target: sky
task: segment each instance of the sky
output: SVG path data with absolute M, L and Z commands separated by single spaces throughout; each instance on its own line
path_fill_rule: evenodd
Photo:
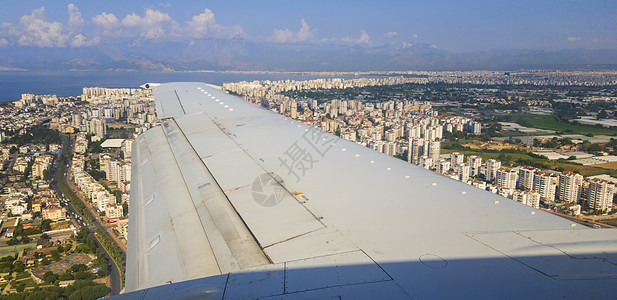
M 595 49 L 617 49 L 617 1 L 387 1 L 219 1 L 174 1 L 154 3 L 149 1 L 32 1 L 0 0 L 0 47 L 16 47 L 31 46 L 44 48 L 85 47 L 117 42 L 126 43 L 122 38 L 129 39 L 133 42 L 148 41 L 187 41 L 206 38 L 243 38 L 251 41 L 277 44 L 292 43 L 337 44 L 351 43 L 376 45 L 396 42 L 423 42 L 454 53 L 470 51 L 501 49 L 519 49 L 552 50 L 572 48 Z
M 68 66 L 74 69 L 101 68 L 102 61 L 121 62 L 126 61 L 142 69 L 170 70 L 175 68 L 190 69 L 190 63 L 205 62 L 201 68 L 240 69 L 281 69 L 311 55 L 315 60 L 294 68 L 303 70 L 320 63 L 338 67 L 381 57 L 388 56 L 392 65 L 403 63 L 409 66 L 434 62 L 455 61 L 447 55 L 471 53 L 481 58 L 481 51 L 515 50 L 558 51 L 572 49 L 617 51 L 617 0 L 571 0 L 468 1 L 452 0 L 412 1 L 341 0 L 337 1 L 273 1 L 171 1 L 155 2 L 140 0 L 70 1 L 0 0 L 0 70 L 26 69 Z M 376 61 L 367 68 L 377 68 L 384 63 Z M 604 55 L 601 62 L 611 62 L 613 57 Z M 287 60 L 276 65 L 277 55 Z M 340 58 L 347 58 L 343 64 L 335 65 Z M 523 56 L 518 56 L 519 63 L 528 60 Z M 558 63 L 568 63 L 572 60 L 562 59 Z M 588 54 L 580 54 L 578 58 L 586 58 Z M 458 62 L 466 56 L 456 56 Z

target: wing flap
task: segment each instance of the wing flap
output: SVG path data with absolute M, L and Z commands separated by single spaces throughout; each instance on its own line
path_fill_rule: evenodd
M 132 179 L 136 184 L 137 191 L 131 194 L 131 200 L 130 231 L 131 238 L 128 244 L 128 260 L 132 265 L 127 268 L 127 290 L 134 290 L 158 285 L 167 282 L 173 282 L 230 272 L 269 263 L 267 258 L 202 162 L 185 138 L 173 120 L 168 120 L 163 126 L 154 128 L 138 138 L 133 151 L 134 165 Z
M 324 227 L 322 223 L 298 201 L 297 197 L 286 189 L 280 177 L 275 174 L 267 172 L 261 165 L 259 160 L 251 156 L 226 133 L 225 129 L 218 126 L 201 113 L 182 118 L 178 123 L 182 130 L 190 133 L 186 137 L 205 164 L 238 213 L 259 242 L 263 248 L 306 234 Z
M 157 127 L 140 136 L 136 141 L 137 147 L 133 148 L 132 182 L 136 185 L 131 193 L 130 211 L 135 212 L 130 214 L 129 238 L 127 253 L 127 277 L 126 287 L 129 291 L 158 285 L 171 281 L 177 281 L 220 273 L 206 237 L 200 225 L 199 219 L 188 201 L 173 201 L 177 199 L 190 199 L 190 195 L 184 185 L 181 174 L 161 128 Z

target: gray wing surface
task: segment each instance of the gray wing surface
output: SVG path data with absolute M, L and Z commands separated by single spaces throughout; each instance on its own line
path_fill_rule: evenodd
M 262 298 L 555 298 L 613 298 L 617 293 L 617 231 L 610 229 L 594 230 L 431 172 L 315 129 L 302 123 L 260 108 L 203 83 L 167 83 L 153 88 L 157 112 L 163 123 L 140 135 L 133 144 L 133 166 L 126 276 L 126 297 L 158 298 L 207 296 L 215 299 Z

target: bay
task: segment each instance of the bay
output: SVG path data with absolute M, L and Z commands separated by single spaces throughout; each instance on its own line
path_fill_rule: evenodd
M 33 72 L 29 71 L 1 71 L 0 76 L 0 101 L 10 101 L 19 100 L 22 93 L 31 93 L 37 95 L 56 95 L 61 97 L 70 96 L 78 96 L 82 94 L 82 88 L 87 87 L 122 88 L 137 88 L 141 85 L 148 82 L 166 82 L 189 81 L 205 82 L 216 85 L 221 85 L 225 82 L 232 82 L 262 80 L 307 80 L 325 77 L 321 75 L 313 75 L 306 73 L 239 73 L 217 72 L 172 72 L 158 73 L 152 72 L 74 71 Z

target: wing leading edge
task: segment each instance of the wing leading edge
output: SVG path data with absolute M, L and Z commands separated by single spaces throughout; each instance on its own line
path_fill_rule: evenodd
M 617 234 L 615 230 L 593 230 L 436 174 L 336 137 L 253 105 L 202 83 L 167 83 L 153 88 L 158 113 L 164 124 L 141 135 L 134 143 L 126 289 L 148 298 L 205 295 L 224 298 L 359 296 L 365 298 L 391 296 L 398 298 L 419 297 L 443 298 L 448 297 L 609 297 L 617 293 Z

